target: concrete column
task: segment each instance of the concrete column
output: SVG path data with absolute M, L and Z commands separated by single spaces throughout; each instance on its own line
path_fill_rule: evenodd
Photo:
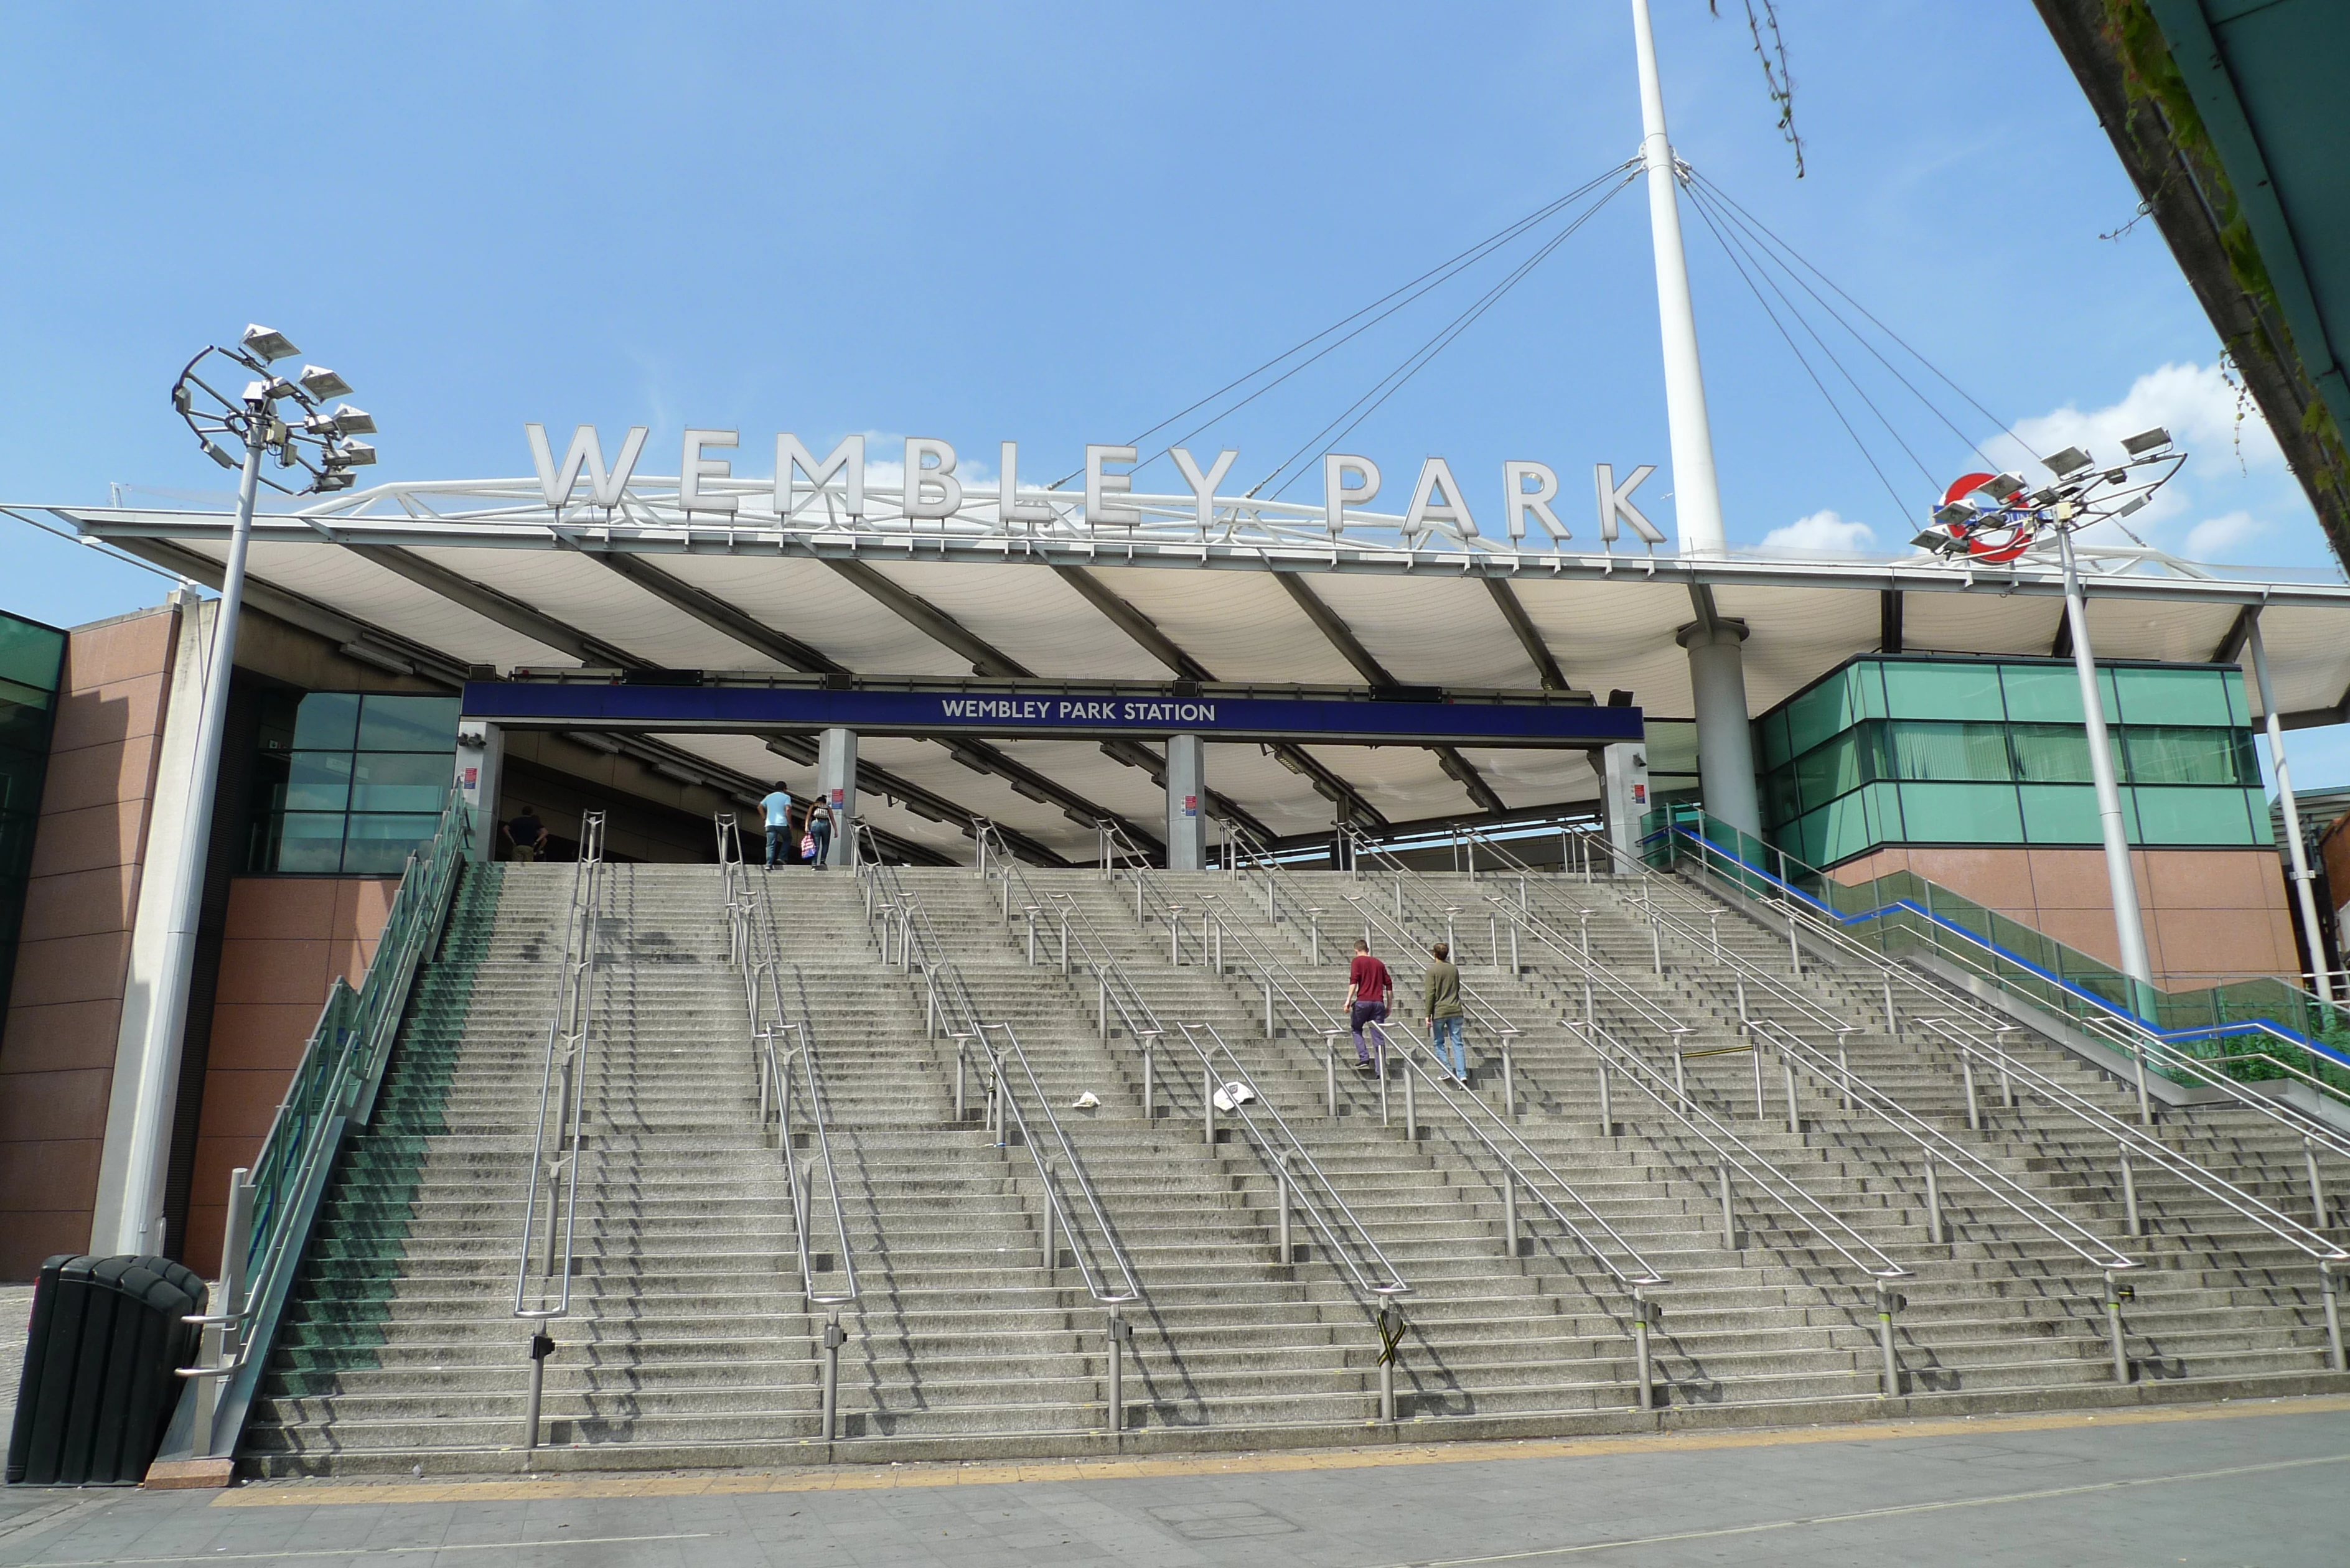
M 858 810 L 857 789 L 858 735 L 853 730 L 836 727 L 820 732 L 815 790 L 817 797 L 829 804 L 835 827 L 826 857 L 827 867 L 847 867 L 852 864 L 854 835 L 851 825 Z
M 503 727 L 484 721 L 460 719 L 455 753 L 455 777 L 470 817 L 473 838 L 468 857 L 478 864 L 498 859 L 496 840 L 504 747 Z
M 1682 628 L 1677 639 L 1689 652 L 1704 807 L 1712 816 L 1760 839 L 1762 836 L 1751 727 L 1742 673 L 1742 644 L 1748 630 L 1737 623 L 1718 620 L 1711 628 L 1699 623 Z
M 1202 870 L 1206 863 L 1206 819 L 1201 809 L 1204 797 L 1203 739 L 1196 733 L 1171 735 L 1167 742 L 1165 774 L 1168 864 L 1170 870 Z
M 1608 838 L 1621 857 L 1618 867 L 1628 867 L 1638 860 L 1644 815 L 1650 810 L 1646 742 L 1627 742 L 1608 745 L 1602 751 L 1603 809 Z

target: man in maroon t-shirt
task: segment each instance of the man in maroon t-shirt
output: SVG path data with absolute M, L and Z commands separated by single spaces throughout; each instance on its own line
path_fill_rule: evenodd
M 1350 1027 L 1360 1070 L 1369 1074 L 1378 1072 L 1365 1033 L 1366 1024 L 1383 1024 L 1388 1015 L 1388 999 L 1392 990 L 1392 976 L 1384 962 L 1369 953 L 1367 941 L 1358 938 L 1350 967 L 1347 1002 Z

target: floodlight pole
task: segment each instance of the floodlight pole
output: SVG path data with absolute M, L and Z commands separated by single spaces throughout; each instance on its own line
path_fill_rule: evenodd
M 143 1045 L 114 1250 L 123 1253 L 161 1254 L 164 1249 L 164 1191 L 221 753 L 261 462 L 275 413 L 265 398 L 246 400 L 244 442 L 236 518 L 224 566 L 209 659 L 203 672 L 203 695 L 194 753 L 190 761 L 181 837 L 169 887 L 169 923 Z
M 2314 989 L 2320 999 L 2330 1003 L 2335 999 L 2331 974 L 2326 967 L 2321 926 L 2314 891 L 2314 875 L 2308 865 L 2296 798 L 2291 784 L 2280 719 L 2273 696 L 2258 609 L 2250 617 L 2248 636 L 2256 683 L 2263 711 L 2269 751 L 2276 778 L 2300 919 L 2309 954 Z
M 2065 608 L 2074 658 L 2080 682 L 2091 771 L 2102 825 L 2104 847 L 2122 971 L 2133 981 L 2130 1012 L 2142 1018 L 2149 1012 L 2152 979 L 2126 831 L 2102 704 L 2102 697 L 2085 617 L 2085 600 L 2077 570 L 2070 521 L 2061 512 L 2056 525 L 2063 569 Z

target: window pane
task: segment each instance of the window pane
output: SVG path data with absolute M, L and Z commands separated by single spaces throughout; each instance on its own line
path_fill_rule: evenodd
M 1766 824 L 1775 826 L 1786 823 L 1801 812 L 1794 769 L 1781 766 L 1768 773 L 1762 779 L 1762 810 Z
M 1814 865 L 1829 867 L 1863 853 L 1875 846 L 1861 796 L 1856 793 L 1825 808 L 1824 841 Z
M 2255 843 L 2243 790 L 2161 787 L 2134 789 L 2142 842 L 2152 845 L 2244 845 Z
M 2002 701 L 1999 666 L 1990 663 L 1931 663 L 1887 662 L 1883 668 L 1890 714 L 1897 718 L 2000 721 L 2006 717 Z
M 2119 695 L 2121 718 L 2130 724 L 2230 726 L 2235 722 L 2230 709 L 2224 671 L 2203 670 L 2123 668 L 2112 672 Z
M 1793 701 L 1786 708 L 1789 751 L 1797 757 L 1848 727 L 1843 680 L 1839 677 L 1826 680 Z
M 317 692 L 305 695 L 300 701 L 295 723 L 293 744 L 298 749 L 350 750 L 356 732 L 359 702 L 359 694 L 344 692 Z
M 426 815 L 355 815 L 349 818 L 349 838 L 345 846 L 341 869 L 347 875 L 390 875 L 400 872 L 409 854 L 429 842 L 437 826 L 437 817 Z
M 287 758 L 287 776 L 282 801 L 272 802 L 280 809 L 296 812 L 317 811 L 342 811 L 348 807 L 350 788 L 352 759 L 347 752 L 296 752 Z
M 1889 784 L 1873 784 L 1860 793 L 1866 814 L 1866 830 L 1872 844 L 1903 843 L 1908 837 L 1896 787 Z
M 1798 759 L 1794 766 L 1801 804 L 1807 808 L 1816 808 L 1866 782 L 1860 769 L 1861 750 L 1859 732 L 1847 732 Z
M 2016 789 L 2005 784 L 1900 784 L 1901 811 L 1910 843 L 2017 844 L 2024 839 Z
M 436 811 L 443 802 L 453 777 L 451 756 L 438 753 L 362 753 L 356 755 L 350 808 L 356 811 L 388 812 Z
M 1787 741 L 1787 721 L 1785 711 L 1773 712 L 1756 722 L 1756 742 L 1762 767 L 1767 770 L 1776 768 L 1791 757 Z
M 1884 686 L 1883 663 L 1875 659 L 1856 664 L 1850 672 L 1851 687 L 1850 701 L 1852 714 L 1856 719 L 1887 717 L 1887 710 Z
M 2253 843 L 2264 846 L 2275 846 L 2278 841 L 2267 798 L 2263 789 L 2254 786 L 2244 791 L 2247 812 L 2253 826 Z
M 289 813 L 273 819 L 270 825 L 271 842 L 264 855 L 265 869 L 286 873 L 334 873 L 339 869 L 345 818 L 339 813 L 323 814 Z
M 461 699 L 453 697 L 374 695 L 366 697 L 358 731 L 357 749 L 373 751 L 452 752 Z
M 2098 844 L 2103 838 L 2095 789 L 2085 784 L 2038 784 L 2026 783 L 2019 787 L 2026 840 L 2033 844 Z
M 1898 721 L 1888 724 L 1896 777 L 1906 779 L 1950 781 L 2005 781 L 2011 776 L 2005 727 L 1991 723 L 1925 723 Z
M 2128 779 L 2136 784 L 2241 784 L 2257 781 L 2257 773 L 2248 781 L 2237 772 L 2239 763 L 2238 732 L 2230 730 L 2130 725 L 2123 731 L 2123 741 L 2129 765 Z
M 1696 727 L 1692 721 L 1647 721 L 1645 737 L 1650 774 L 1694 775 L 1698 773 Z M 447 747 L 454 753 L 453 731 Z

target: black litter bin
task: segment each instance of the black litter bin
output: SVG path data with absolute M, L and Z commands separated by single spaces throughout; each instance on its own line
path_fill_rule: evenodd
M 161 1257 L 57 1255 L 46 1261 L 39 1272 L 7 1460 L 6 1481 L 38 1485 L 139 1482 L 158 1450 L 183 1382 L 174 1373 L 196 1354 L 202 1332 L 181 1319 L 205 1312 L 208 1288 L 193 1272 Z

